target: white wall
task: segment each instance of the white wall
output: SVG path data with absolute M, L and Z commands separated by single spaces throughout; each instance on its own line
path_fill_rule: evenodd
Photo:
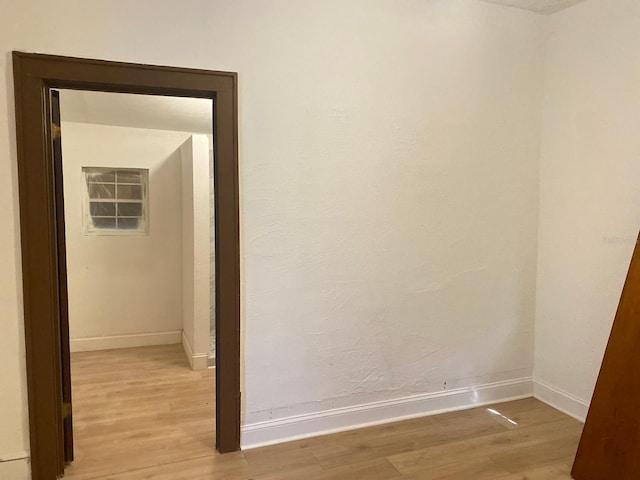
M 63 160 L 65 187 L 65 211 L 68 272 L 70 331 L 72 349 L 114 348 L 118 346 L 128 346 L 126 342 L 165 341 L 169 343 L 179 343 L 182 326 L 182 238 L 182 191 L 180 146 L 190 135 L 186 133 L 65 122 L 63 112 Z M 106 236 L 84 235 L 82 226 L 83 166 L 149 168 L 149 231 L 147 235 L 125 236 Z M 64 91 L 60 107 L 64 113 Z
M 590 0 L 550 18 L 547 51 L 541 165 L 539 250 L 535 356 L 535 374 L 538 393 L 578 417 L 584 417 L 591 398 L 640 225 L 640 114 L 640 3 L 635 0 Z
M 261 19 L 253 34 L 262 58 L 241 56 L 235 64 L 240 71 L 244 283 L 245 423 L 251 423 L 525 377 L 532 374 L 537 210 L 537 164 L 539 143 L 542 53 L 539 15 L 477 2 L 391 2 L 341 3 L 339 16 L 334 2 L 311 10 L 301 6 L 255 12 Z
M 238 0 L 193 1 L 188 10 L 178 3 L 143 0 L 115 9 L 110 2 L 40 1 L 5 2 L 0 23 L 0 163 L 0 212 L 6 224 L 0 232 L 0 372 L 5 386 L 0 394 L 0 455 L 28 449 L 13 96 L 9 50 L 19 50 L 240 72 L 240 144 L 243 346 L 243 412 L 245 423 L 444 390 L 524 377 L 532 374 L 537 208 L 537 188 L 542 58 L 542 16 L 470 0 L 328 0 L 323 2 Z
M 206 135 L 192 135 L 180 148 L 182 188 L 182 287 L 183 309 L 182 313 L 184 334 L 182 339 L 185 351 L 193 369 L 206 369 L 208 365 L 209 337 L 210 333 L 210 283 L 211 279 L 210 258 L 210 191 L 209 184 L 211 165 L 209 157 L 209 141 Z

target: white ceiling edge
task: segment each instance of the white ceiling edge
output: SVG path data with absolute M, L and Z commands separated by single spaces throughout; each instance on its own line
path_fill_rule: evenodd
M 546 15 L 550 15 L 582 2 L 586 0 L 480 0 L 487 3 L 491 3 L 510 7 L 522 9 Z
M 74 90 L 61 90 L 61 121 L 114 126 L 195 133 L 212 135 L 213 125 L 212 126 L 213 109 L 212 100 L 206 99 L 115 93 Z

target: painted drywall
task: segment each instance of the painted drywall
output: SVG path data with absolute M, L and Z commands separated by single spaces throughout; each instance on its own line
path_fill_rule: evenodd
M 72 346 L 91 344 L 87 339 L 106 337 L 179 332 L 182 328 L 182 209 L 182 190 L 180 145 L 191 136 L 187 133 L 65 122 L 63 113 L 62 133 L 67 253 L 68 271 L 72 273 L 68 279 L 70 337 Z M 100 236 L 84 234 L 82 222 L 83 181 L 82 170 L 83 166 L 145 168 L 149 169 L 149 230 L 147 235 L 125 236 L 118 235 Z M 65 92 L 61 93 L 61 106 L 64 113 Z
M 182 223 L 181 227 L 182 237 L 182 287 L 183 307 L 182 315 L 185 347 L 192 369 L 205 369 L 208 365 L 208 360 L 210 329 L 210 281 L 211 277 L 210 260 L 210 190 L 209 182 L 211 166 L 209 158 L 209 141 L 206 135 L 192 135 L 180 148 L 182 188 Z
M 0 212 L 5 223 L 0 232 L 0 375 L 5 386 L 0 393 L 0 455 L 28 448 L 14 113 L 10 50 L 18 50 L 239 72 L 239 94 L 243 347 L 243 414 L 245 424 L 289 415 L 523 377 L 532 374 L 535 271 L 543 16 L 471 0 L 328 0 L 320 2 L 239 0 L 193 1 L 188 9 L 179 3 L 142 0 L 114 8 L 111 2 L 37 1 L 5 2 L 0 22 Z
M 28 458 L 22 458 L 17 460 L 12 460 L 0 461 L 0 478 L 10 480 L 31 480 L 29 460 Z
M 540 183 L 540 212 L 535 351 L 535 378 L 541 385 L 541 392 L 576 416 L 584 416 L 591 397 L 640 226 L 640 161 L 640 49 L 640 2 L 633 0 L 590 0 L 550 17 L 547 47 Z
M 515 8 L 521 8 L 543 14 L 549 15 L 570 7 L 584 0 L 482 0 L 484 1 Z

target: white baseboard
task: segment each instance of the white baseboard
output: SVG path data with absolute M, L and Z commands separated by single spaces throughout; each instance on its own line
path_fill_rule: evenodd
M 206 370 L 209 366 L 209 362 L 208 353 L 202 354 L 194 354 L 193 349 L 191 345 L 183 331 L 182 330 L 181 338 L 183 348 L 192 370 Z
M 375 402 L 356 406 L 336 409 L 243 425 L 241 439 L 242 449 L 247 449 L 359 428 L 414 418 L 476 407 L 489 404 L 531 397 L 533 392 L 532 377 L 518 379 L 440 392 L 424 394 L 392 400 Z
M 0 479 L 23 480 L 31 480 L 31 475 L 29 459 L 28 455 L 25 453 L 17 456 L 10 456 L 0 455 L 1 460 L 0 461 Z
M 534 380 L 534 397 L 539 400 L 568 415 L 582 422 L 585 422 L 589 407 L 589 403 L 569 393 L 538 380 Z
M 181 340 L 181 331 L 172 331 L 168 332 L 163 332 L 123 335 L 70 339 L 70 352 L 94 351 L 135 347 L 176 344 L 180 344 Z

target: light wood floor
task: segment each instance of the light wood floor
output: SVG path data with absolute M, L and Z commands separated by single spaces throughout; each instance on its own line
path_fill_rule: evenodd
M 170 346 L 72 354 L 76 451 L 76 462 L 68 468 L 65 479 L 127 480 L 326 480 L 423 480 L 549 480 L 570 479 L 569 472 L 582 428 L 580 423 L 533 399 L 529 399 L 347 432 L 221 456 L 214 452 L 214 370 L 202 373 L 189 370 L 180 346 Z

